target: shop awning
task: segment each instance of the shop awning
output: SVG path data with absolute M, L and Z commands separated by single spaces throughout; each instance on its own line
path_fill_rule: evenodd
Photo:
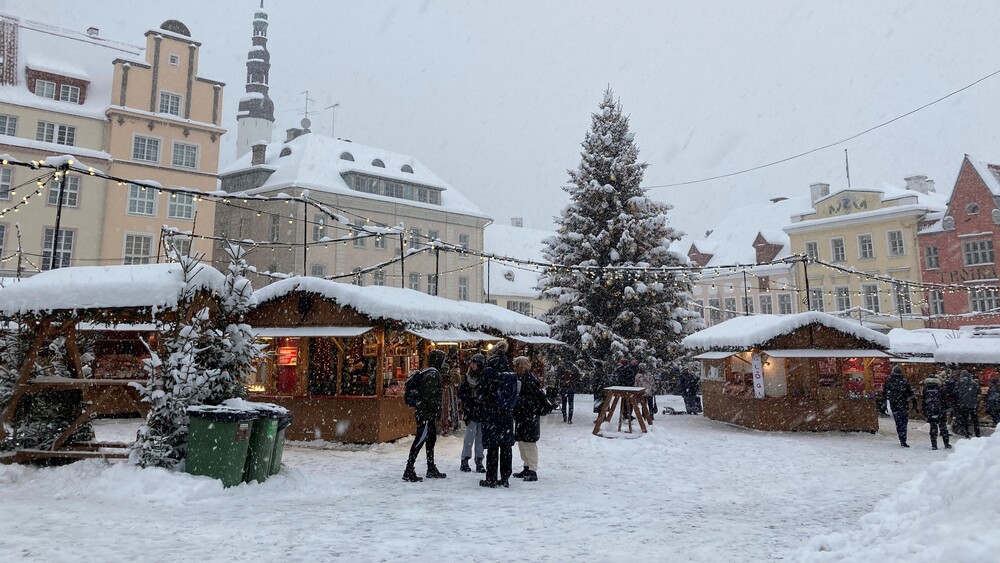
M 787 349 L 783 350 L 762 350 L 762 353 L 775 358 L 889 358 L 893 355 L 877 350 L 853 349 Z
M 270 337 L 355 337 L 365 333 L 374 327 L 282 327 L 252 328 L 257 337 L 269 338 Z
M 527 344 L 550 344 L 563 345 L 564 343 L 555 339 L 545 336 L 517 335 L 511 335 L 510 338 Z
M 735 352 L 714 351 L 710 351 L 695 356 L 691 359 L 713 360 L 717 360 L 727 358 L 735 354 Z
M 435 342 L 463 342 L 496 341 L 502 339 L 479 331 L 469 331 L 457 328 L 437 329 L 427 329 L 409 329 L 406 331 L 419 337 Z

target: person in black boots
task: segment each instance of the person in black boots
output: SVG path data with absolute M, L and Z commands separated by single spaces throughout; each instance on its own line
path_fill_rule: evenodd
M 979 420 L 979 404 L 980 384 L 968 370 L 961 370 L 956 387 L 956 417 L 963 435 L 967 438 L 971 437 L 973 433 L 976 438 L 981 436 Z
M 475 446 L 475 458 L 476 472 L 485 474 L 486 470 L 483 465 L 484 455 L 482 425 L 482 407 L 479 389 L 486 362 L 484 355 L 476 353 L 470 360 L 467 373 L 458 390 L 458 398 L 461 403 L 466 425 L 466 430 L 462 449 L 460 471 L 465 472 L 472 472 L 469 462 L 473 454 L 473 446 Z
M 939 430 L 943 441 L 945 449 L 951 449 L 945 411 L 945 405 L 943 383 L 938 377 L 932 375 L 924 380 L 922 395 L 922 411 L 930 426 L 930 437 L 932 450 L 937 450 L 937 438 Z
M 482 411 L 483 445 L 486 450 L 486 478 L 479 482 L 480 486 L 494 488 L 500 486 L 509 487 L 509 478 L 512 472 L 512 449 L 514 442 L 513 408 L 517 398 L 517 377 L 513 372 L 507 356 L 508 346 L 505 341 L 501 341 L 492 349 L 490 358 L 487 362 L 480 387 Z
M 892 370 L 890 377 L 886 381 L 884 387 L 884 397 L 892 412 L 901 447 L 909 447 L 907 443 L 907 428 L 909 412 L 909 405 L 911 401 L 916 409 L 916 400 L 911 386 L 905 378 L 901 367 L 897 364 Z
M 553 407 L 542 390 L 539 380 L 529 371 L 530 365 L 530 359 L 524 356 L 519 356 L 513 360 L 513 367 L 520 384 L 517 401 L 514 408 L 513 415 L 515 424 L 514 437 L 517 442 L 520 456 L 524 465 L 523 471 L 513 474 L 513 477 L 522 478 L 526 481 L 537 481 L 538 453 L 537 443 L 540 437 L 540 422 L 539 417 L 552 411 Z
M 428 367 L 412 377 L 420 377 L 420 381 L 416 383 L 419 393 L 419 399 L 415 408 L 416 434 L 410 449 L 406 467 L 402 477 L 404 481 L 415 482 L 423 481 L 415 472 L 415 463 L 420 449 L 426 446 L 427 478 L 445 478 L 446 474 L 437 469 L 434 460 L 434 449 L 437 436 L 436 421 L 440 418 L 442 406 L 442 385 L 441 372 L 447 373 L 449 367 L 446 354 L 442 351 L 436 349 L 431 351 L 428 357 Z

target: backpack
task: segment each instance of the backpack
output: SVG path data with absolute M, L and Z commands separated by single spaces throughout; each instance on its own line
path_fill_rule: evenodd
M 512 372 L 504 372 L 499 374 L 500 382 L 496 394 L 496 398 L 498 407 L 505 410 L 512 410 L 517 402 L 519 392 L 520 382 L 516 375 Z
M 424 374 L 426 370 L 416 370 L 409 375 L 405 382 L 404 387 L 404 399 L 407 406 L 411 408 L 416 408 L 420 402 L 421 396 L 421 392 L 420 388 L 422 383 Z
M 942 391 L 938 388 L 925 388 L 923 394 L 924 411 L 925 415 L 929 414 L 934 415 L 940 414 L 943 410 Z

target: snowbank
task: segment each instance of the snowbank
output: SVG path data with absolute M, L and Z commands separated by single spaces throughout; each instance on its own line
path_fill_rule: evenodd
M 1000 437 L 996 434 L 989 438 L 957 441 L 954 452 L 945 460 L 933 463 L 923 472 L 901 486 L 888 498 L 878 503 L 873 512 L 861 518 L 859 527 L 848 531 L 815 537 L 800 549 L 796 560 L 808 562 L 861 561 L 902 562 L 975 561 L 996 561 L 1000 550 L 1000 535 L 996 532 L 998 508 L 1000 504 L 1000 463 Z

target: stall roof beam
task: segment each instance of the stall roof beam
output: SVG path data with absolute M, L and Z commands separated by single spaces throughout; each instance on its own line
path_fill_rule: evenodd
M 357 337 L 371 330 L 374 327 L 340 327 L 320 326 L 316 327 L 310 326 L 308 327 L 282 327 L 254 328 L 253 330 L 256 336 L 261 338 L 282 337 Z
M 693 355 L 693 359 L 710 360 L 715 360 L 724 359 L 735 354 L 735 352 L 714 351 L 710 351 L 694 356 Z
M 510 338 L 528 344 L 545 344 L 564 345 L 565 343 L 555 339 L 546 336 L 528 335 L 511 335 Z
M 891 354 L 876 350 L 852 349 L 787 349 L 783 350 L 762 350 L 762 353 L 775 358 L 892 358 Z
M 407 329 L 408 332 L 417 336 L 433 342 L 464 342 L 497 341 L 502 339 L 479 331 L 468 331 L 456 328 L 440 329 L 426 328 L 428 329 Z

